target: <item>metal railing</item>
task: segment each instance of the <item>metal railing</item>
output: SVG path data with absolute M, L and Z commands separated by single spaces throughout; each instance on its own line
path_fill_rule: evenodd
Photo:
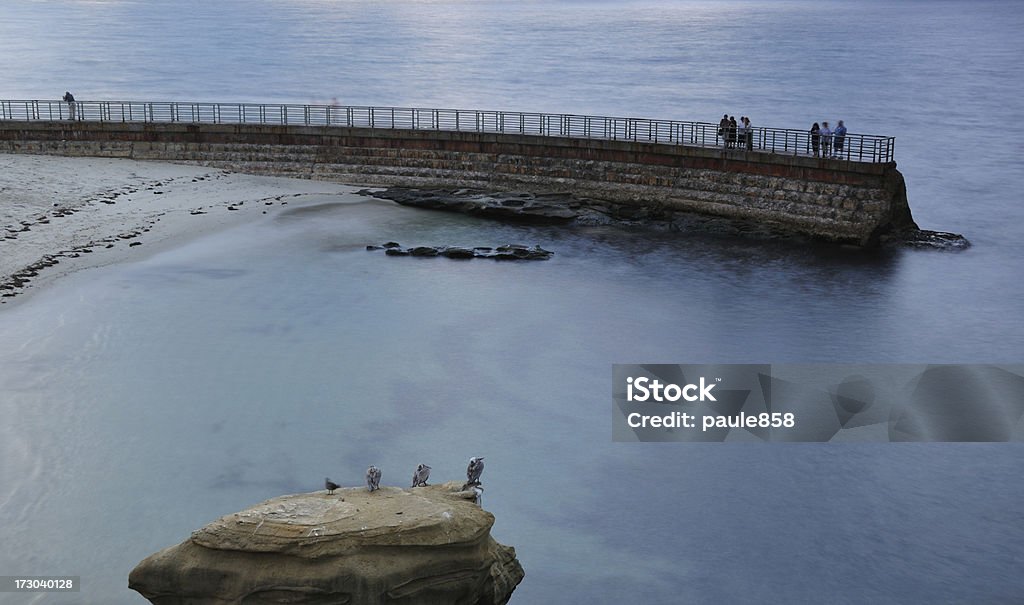
M 821 137 L 816 146 L 810 132 L 802 130 L 756 127 L 744 135 L 719 132 L 718 124 L 656 119 L 474 110 L 322 105 L 108 101 L 0 100 L 0 119 L 36 121 L 68 120 L 110 122 L 144 122 L 321 126 L 496 133 L 627 141 L 690 146 L 791 155 L 829 155 L 846 161 L 876 163 L 891 162 L 894 158 L 894 137 L 847 133 L 843 139 Z

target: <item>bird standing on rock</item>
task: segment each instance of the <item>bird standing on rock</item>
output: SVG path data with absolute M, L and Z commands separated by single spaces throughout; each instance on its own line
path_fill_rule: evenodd
M 469 461 L 467 469 L 467 486 L 472 485 L 479 485 L 481 475 L 484 469 L 484 462 L 483 464 L 484 457 L 472 457 Z
M 333 482 L 328 478 L 325 477 L 325 481 L 324 485 L 329 494 L 333 494 L 335 490 L 341 486 Z
M 431 468 L 430 466 L 423 464 L 419 464 L 414 473 L 412 481 L 412 487 L 417 487 L 426 486 L 429 476 Z
M 373 464 L 366 470 L 366 479 L 368 490 L 371 492 L 379 489 L 379 484 L 381 476 L 381 470 Z

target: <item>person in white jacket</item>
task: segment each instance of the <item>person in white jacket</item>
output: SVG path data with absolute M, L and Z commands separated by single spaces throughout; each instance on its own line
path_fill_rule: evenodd
M 826 158 L 831 157 L 832 139 L 832 132 L 827 122 L 823 122 L 819 133 L 821 138 L 822 150 L 822 156 Z

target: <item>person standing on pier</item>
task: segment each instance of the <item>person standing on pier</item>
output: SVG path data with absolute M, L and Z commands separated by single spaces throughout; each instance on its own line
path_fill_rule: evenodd
M 729 124 L 728 115 L 724 114 L 722 119 L 720 121 L 718 131 L 718 135 L 722 140 L 723 147 L 728 147 L 728 132 Z
M 834 157 L 841 158 L 844 150 L 844 143 L 847 130 L 844 124 L 843 120 L 839 120 L 837 126 L 833 132 L 834 138 Z
M 728 135 L 728 147 L 732 148 L 736 146 L 737 130 L 737 122 L 734 116 L 730 116 L 729 119 L 727 137 Z
M 747 151 L 752 151 L 753 147 L 753 133 L 749 117 L 743 117 L 742 119 L 744 123 L 746 146 Z
M 813 152 L 814 157 L 819 157 L 820 133 L 820 129 L 819 125 L 816 121 L 812 126 L 810 130 L 810 139 L 811 145 Z
M 822 156 L 826 158 L 831 158 L 832 138 L 832 132 L 827 121 L 822 123 L 820 131 L 822 150 Z
M 68 104 L 69 116 L 70 121 L 75 119 L 75 100 L 73 95 L 67 90 L 64 95 L 62 100 Z

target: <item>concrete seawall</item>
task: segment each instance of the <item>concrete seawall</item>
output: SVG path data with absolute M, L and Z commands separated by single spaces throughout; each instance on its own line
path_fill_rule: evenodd
M 907 201 L 905 182 L 895 163 L 863 163 L 798 156 L 662 144 L 474 132 L 235 124 L 32 121 L 0 121 L 0 152 L 112 157 L 192 163 L 251 173 L 327 180 L 362 185 L 434 186 L 572 193 L 590 198 L 761 222 L 778 230 L 841 243 L 874 246 L 887 234 L 916 230 Z

